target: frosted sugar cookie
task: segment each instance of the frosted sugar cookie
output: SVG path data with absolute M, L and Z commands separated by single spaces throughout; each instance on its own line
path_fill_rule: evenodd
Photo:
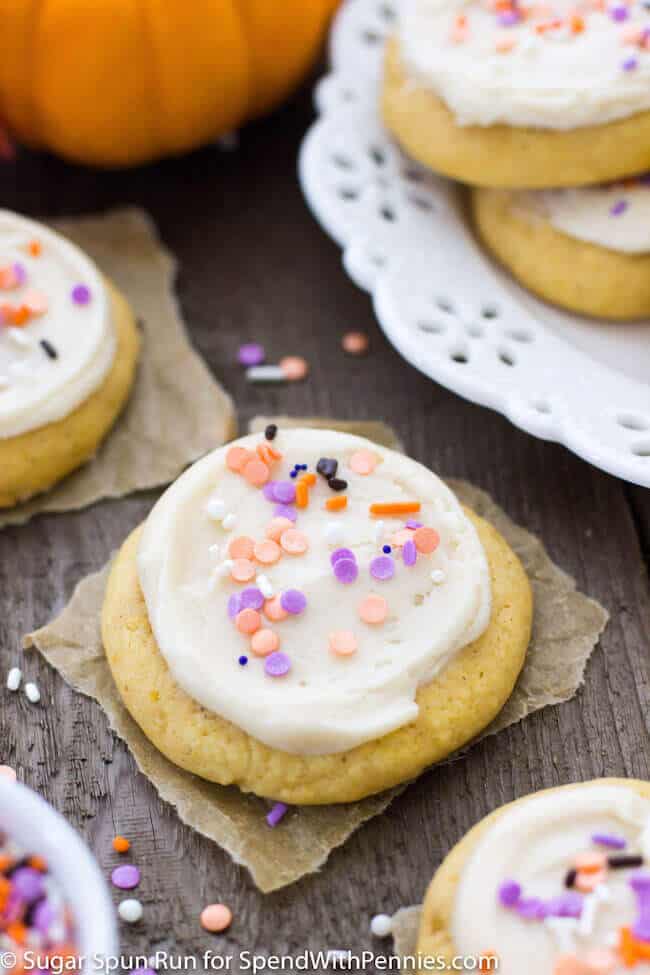
M 488 248 L 513 274 L 520 282 L 545 299 L 579 313 L 616 320 L 650 317 L 650 178 L 642 178 L 594 187 L 541 191 L 507 191 L 479 189 L 472 190 L 472 206 L 475 223 L 480 236 Z
M 103 279 L 90 259 L 65 239 L 37 223 L 7 211 L 0 211 L 0 507 L 9 507 L 47 489 L 90 458 L 114 422 L 126 400 L 133 381 L 139 343 L 134 317 L 124 298 Z
M 539 3 L 522 0 L 404 0 L 398 30 L 388 44 L 383 95 L 383 115 L 388 126 L 409 154 L 438 172 L 474 185 L 514 188 L 564 187 L 608 181 L 650 169 L 650 12 L 644 0 L 551 0 Z
M 172 761 L 204 778 L 291 803 L 313 804 L 352 801 L 409 779 L 475 736 L 504 705 L 522 668 L 530 635 L 532 608 L 530 584 L 517 558 L 493 527 L 462 507 L 439 478 L 409 458 L 351 435 L 319 429 L 279 430 L 271 427 L 265 436 L 251 436 L 216 451 L 193 466 L 162 496 L 144 525 L 126 540 L 113 566 L 103 608 L 102 628 L 105 650 L 120 695 L 148 738 Z
M 497 971 L 502 975 L 597 975 L 621 975 L 639 965 L 638 972 L 645 972 L 650 958 L 650 784 L 635 780 L 603 779 L 536 793 L 495 811 L 471 830 L 450 853 L 434 876 L 423 907 L 418 949 L 424 957 L 483 956 L 483 971 Z

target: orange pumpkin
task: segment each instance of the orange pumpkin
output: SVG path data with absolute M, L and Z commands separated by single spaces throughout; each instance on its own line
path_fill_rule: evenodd
M 47 148 L 73 160 L 108 166 L 129 165 L 188 150 L 210 141 L 281 102 L 302 79 L 318 53 L 326 27 L 337 0 L 0 0 L 0 116 L 19 140 L 33 146 Z

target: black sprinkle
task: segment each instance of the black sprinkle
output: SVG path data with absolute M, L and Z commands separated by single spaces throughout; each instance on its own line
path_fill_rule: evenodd
M 348 486 L 348 482 L 342 479 L 333 477 L 328 479 L 328 484 L 331 489 L 336 492 L 344 491 Z
M 43 349 L 47 355 L 51 359 L 58 359 L 58 353 L 55 347 L 46 339 L 40 340 L 40 344 Z
M 318 462 L 316 468 L 317 472 L 327 480 L 335 477 L 338 467 L 338 462 L 336 459 L 328 458 L 321 458 Z
M 276 424 L 268 424 L 265 429 L 265 436 L 266 440 L 270 441 L 274 440 L 278 432 L 278 428 Z
M 642 855 L 614 855 L 608 857 L 607 860 L 608 866 L 613 869 L 628 868 L 634 868 L 642 866 L 644 861 Z
M 567 872 L 564 883 L 566 888 L 572 888 L 575 882 L 577 875 L 577 869 L 571 869 Z

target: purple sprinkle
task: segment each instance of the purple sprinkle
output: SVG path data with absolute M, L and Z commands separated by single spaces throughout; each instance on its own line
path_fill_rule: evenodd
M 502 12 L 497 18 L 499 25 L 505 27 L 509 27 L 517 25 L 520 20 L 520 15 L 516 10 Z
M 289 481 L 280 481 L 275 484 L 274 493 L 274 500 L 282 504 L 291 504 L 294 502 L 296 494 L 296 489 L 295 485 Z
M 273 805 L 266 817 L 267 824 L 272 828 L 279 824 L 279 823 L 285 815 L 288 810 L 288 806 L 284 803 L 278 802 Z
M 395 571 L 395 563 L 393 557 L 386 555 L 382 555 L 373 559 L 370 564 L 370 572 L 373 578 L 380 581 L 386 581 L 393 578 Z
M 611 216 L 619 216 L 627 210 L 629 204 L 626 200 L 621 199 L 614 204 L 609 211 Z
M 10 924 L 21 919 L 25 912 L 26 906 L 25 902 L 17 890 L 13 887 L 10 892 L 4 907 L 0 915 L 0 919 L 3 924 Z
M 529 920 L 542 920 L 548 916 L 547 908 L 543 900 L 533 897 L 531 898 L 523 898 L 519 900 L 515 906 L 516 912 L 523 918 Z
M 423 527 L 423 523 L 420 522 L 413 519 L 408 519 L 406 522 L 406 528 L 413 530 L 415 530 L 420 527 Z
M 417 559 L 417 548 L 413 540 L 408 540 L 404 545 L 402 549 L 402 556 L 404 564 L 408 566 L 415 566 Z
M 626 839 L 615 834 L 600 833 L 596 833 L 591 836 L 592 843 L 613 849 L 620 850 L 625 849 L 627 845 Z
M 30 904 L 42 897 L 44 892 L 43 877 L 39 871 L 29 867 L 21 867 L 13 873 L 11 879 L 15 889 L 22 899 L 28 904 Z
M 553 898 L 546 902 L 546 908 L 547 916 L 551 916 L 569 918 L 580 918 L 583 908 L 583 899 L 581 895 L 576 892 L 569 891 Z
M 620 5 L 621 6 L 612 7 L 610 10 L 610 18 L 616 22 L 623 22 L 627 20 L 629 16 L 629 12 L 626 6 Z
M 240 611 L 242 607 L 241 604 L 241 597 L 240 593 L 234 593 L 228 598 L 227 610 L 229 618 L 234 619 Z
M 43 899 L 35 907 L 32 917 L 33 926 L 43 935 L 47 935 L 50 927 L 56 919 L 56 914 L 52 906 L 47 899 Z
M 293 615 L 299 615 L 304 611 L 307 605 L 307 600 L 305 594 L 296 589 L 288 589 L 281 594 L 280 603 L 283 609 L 287 612 Z
M 265 499 L 270 502 L 274 502 L 279 500 L 275 495 L 275 489 L 278 482 L 273 480 L 266 483 L 262 489 Z
M 514 907 L 518 902 L 521 896 L 521 887 L 517 882 L 510 880 L 506 880 L 498 887 L 498 899 L 502 906 L 509 908 Z
M 332 566 L 335 566 L 338 561 L 343 559 L 356 561 L 356 557 L 353 551 L 348 548 L 338 548 L 331 554 L 330 559 Z
M 71 296 L 74 303 L 78 305 L 87 305 L 91 299 L 91 294 L 90 290 L 86 285 L 78 284 L 72 289 Z
M 297 510 L 292 506 L 289 505 L 277 504 L 274 510 L 274 515 L 277 517 L 283 517 L 295 523 L 297 519 Z
M 259 610 L 264 606 L 265 598 L 260 589 L 256 587 L 250 587 L 243 590 L 239 595 L 241 609 L 251 608 L 255 610 Z
M 343 584 L 351 584 L 358 578 L 358 566 L 356 560 L 345 558 L 340 558 L 334 565 L 334 574 L 337 580 Z
M 13 272 L 15 276 L 16 280 L 19 285 L 23 285 L 25 282 L 27 277 L 27 273 L 24 267 L 21 263 L 17 262 L 13 264 Z
M 630 57 L 622 62 L 622 69 L 627 72 L 635 70 L 638 66 L 638 59 L 635 57 Z
M 120 889 L 129 890 L 137 887 L 140 882 L 141 876 L 139 869 L 133 865 L 123 865 L 115 868 L 111 874 L 111 880 L 114 886 Z
M 265 672 L 268 676 L 275 677 L 281 677 L 286 675 L 291 669 L 291 665 L 289 657 L 282 652 L 273 652 L 265 659 Z
M 243 366 L 255 366 L 263 363 L 266 357 L 264 348 L 261 344 L 255 343 L 247 343 L 240 347 L 238 353 L 238 362 Z

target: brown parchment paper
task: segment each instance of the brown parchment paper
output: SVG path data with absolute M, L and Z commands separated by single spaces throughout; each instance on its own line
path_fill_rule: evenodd
M 12 509 L 0 511 L 0 526 L 23 523 L 38 513 L 68 511 L 85 507 L 103 498 L 116 497 L 169 483 L 189 464 L 236 434 L 233 404 L 189 342 L 174 291 L 176 261 L 163 246 L 149 217 L 139 209 L 120 209 L 103 215 L 55 221 L 50 225 L 82 248 L 126 296 L 141 326 L 142 345 L 137 377 L 127 406 L 93 459 L 50 491 Z
M 114 686 L 102 645 L 99 619 L 109 566 L 85 579 L 77 587 L 68 605 L 53 622 L 24 638 L 25 648 L 36 647 L 72 687 L 98 701 L 107 715 L 113 729 L 128 744 L 139 767 L 156 787 L 161 797 L 171 803 L 185 823 L 221 845 L 239 863 L 247 867 L 260 891 L 269 892 L 284 886 L 321 867 L 332 850 L 339 846 L 365 821 L 383 811 L 405 785 L 353 804 L 320 807 L 293 807 L 276 829 L 264 828 L 263 818 L 271 805 L 267 801 L 206 782 L 173 766 L 151 745 L 124 708 Z M 507 706 L 484 734 L 492 734 L 537 709 L 569 699 L 581 683 L 586 662 L 606 622 L 608 613 L 598 604 L 575 591 L 573 580 L 552 563 L 538 540 L 510 520 L 485 493 L 462 482 L 452 482 L 460 497 L 496 524 L 521 557 L 533 583 L 536 602 L 533 636 L 523 673 Z M 399 449 L 399 443 L 390 428 L 380 423 L 350 423 L 272 418 L 283 426 L 316 424 L 359 433 L 383 445 Z M 271 418 L 257 418 L 250 428 L 261 429 Z

